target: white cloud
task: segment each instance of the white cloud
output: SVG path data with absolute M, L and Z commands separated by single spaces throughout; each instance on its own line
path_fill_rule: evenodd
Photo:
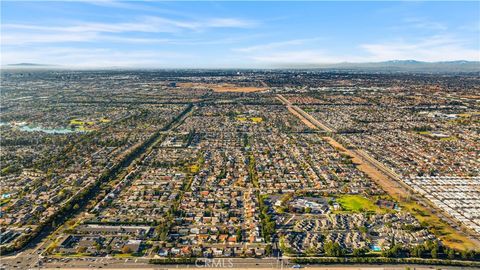
M 230 44 L 243 40 L 252 38 L 252 36 L 239 36 L 215 39 L 202 39 L 168 38 L 142 37 L 130 37 L 123 35 L 102 34 L 94 32 L 81 32 L 77 33 L 31 34 L 21 33 L 17 34 L 13 33 L 2 34 L 1 38 L 0 38 L 2 46 L 26 45 L 27 46 L 43 44 L 55 44 L 69 42 L 101 42 L 129 44 L 150 45 L 154 44 L 157 45 L 163 44 L 174 45 L 188 45 L 192 46 L 201 45 Z
M 258 22 L 251 20 L 247 20 L 235 18 L 215 18 L 207 20 L 202 26 L 200 23 L 200 28 L 249 28 L 258 25 Z
M 94 48 L 84 49 L 64 47 L 47 47 L 35 49 L 17 49 L 13 50 L 3 49 L 1 57 L 1 65 L 13 63 L 28 62 L 59 65 L 71 67 L 108 67 L 113 66 L 136 67 L 144 67 L 173 66 L 177 62 L 187 61 L 195 57 L 195 55 L 180 53 L 172 51 L 162 51 L 142 50 L 134 51 L 118 50 L 106 48 Z
M 444 35 L 438 35 L 429 37 L 416 41 L 403 41 L 365 44 L 359 46 L 368 53 L 367 57 L 372 61 L 398 60 L 413 59 L 423 61 L 440 61 L 463 60 L 471 60 L 480 61 L 480 50 L 478 49 L 469 48 L 465 41 Z
M 157 4 L 161 3 L 158 1 L 140 0 L 142 1 L 127 1 L 119 0 L 121 1 L 111 0 L 73 0 L 76 2 L 80 2 L 93 5 L 102 7 L 106 7 L 110 9 L 125 9 L 129 11 L 136 10 L 146 12 L 144 11 L 159 13 L 168 14 L 187 17 L 191 17 L 190 15 L 182 11 L 173 10 L 169 9 L 161 8 L 151 5 L 145 5 L 151 1 Z
M 233 18 L 212 18 L 201 20 L 177 20 L 154 16 L 145 16 L 138 20 L 130 22 L 106 23 L 83 22 L 65 26 L 54 26 L 23 24 L 2 24 L 2 45 L 18 45 L 34 43 L 46 43 L 73 42 L 77 41 L 81 42 L 114 39 L 118 42 L 124 41 L 129 42 L 135 39 L 127 37 L 118 37 L 106 36 L 106 34 L 136 33 L 175 33 L 183 31 L 201 31 L 212 28 L 245 28 L 254 26 L 257 22 Z M 158 43 L 159 39 L 149 39 L 154 43 Z M 143 39 L 142 43 L 148 40 Z
M 297 50 L 293 51 L 282 51 L 270 53 L 259 54 L 251 56 L 251 59 L 255 61 L 260 62 L 275 64 L 311 64 L 328 63 L 332 63 L 344 61 L 340 58 L 333 56 L 325 51 L 315 50 Z
M 91 33 L 87 32 L 87 33 L 76 34 L 72 33 L 66 33 L 36 34 L 32 34 L 22 33 L 18 34 L 6 33 L 2 34 L 1 39 L 2 46 L 9 45 L 20 45 L 30 43 L 48 43 L 71 42 L 84 42 L 92 40 L 98 38 L 98 33 Z
M 76 1 L 93 5 L 106 7 L 113 8 L 122 8 L 131 10 L 132 9 L 139 9 L 144 10 L 143 6 L 139 5 L 131 4 L 128 2 L 123 1 L 107 0 L 76 0 Z
M 430 62 L 441 61 L 466 60 L 480 61 L 480 50 L 469 47 L 466 41 L 447 35 L 437 35 L 417 40 L 402 40 L 354 45 L 358 49 L 355 53 L 349 54 L 343 54 L 333 48 L 324 48 L 312 49 L 298 48 L 295 50 L 282 48 L 291 44 L 298 45 L 303 44 L 294 40 L 290 41 L 280 42 L 237 49 L 237 51 L 247 53 L 246 57 L 259 63 L 272 64 L 318 64 L 348 62 L 375 62 L 393 60 L 406 60 L 411 59 Z
M 407 26 L 415 28 L 432 30 L 436 30 L 440 31 L 447 30 L 448 28 L 445 24 L 424 18 L 410 17 L 411 18 L 407 18 L 404 20 L 407 25 Z
M 233 51 L 240 52 L 244 52 L 248 53 L 261 51 L 265 51 L 274 49 L 287 46 L 294 46 L 303 45 L 309 42 L 320 40 L 320 38 L 311 38 L 307 39 L 296 39 L 284 41 L 276 42 L 269 43 L 240 48 L 234 48 Z

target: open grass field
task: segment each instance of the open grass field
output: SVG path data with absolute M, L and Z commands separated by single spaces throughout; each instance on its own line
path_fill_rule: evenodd
M 249 122 L 257 123 L 261 123 L 263 120 L 263 118 L 259 117 L 249 117 L 251 118 L 243 117 L 237 117 L 236 120 L 242 122 L 251 121 Z
M 476 115 L 480 115 L 480 112 L 468 112 L 466 113 L 458 114 L 459 117 L 462 117 L 466 118 L 471 117 Z M 478 97 L 476 98 L 480 99 L 480 97 Z
M 428 227 L 430 231 L 434 233 L 441 240 L 444 245 L 449 247 L 454 248 L 461 250 L 473 250 L 471 249 L 480 250 L 480 243 L 471 239 L 460 233 L 447 224 L 442 220 L 435 214 L 431 212 L 431 209 L 428 209 L 420 205 L 414 201 L 400 201 L 400 207 L 408 212 L 412 213 L 419 221 L 422 224 Z
M 70 121 L 70 125 L 84 125 L 85 123 L 84 121 L 77 119 L 73 119 L 71 120 Z
M 344 195 L 337 198 L 336 201 L 340 204 L 343 209 L 343 211 L 360 213 L 372 211 L 371 212 L 381 213 L 386 212 L 386 209 L 383 209 L 376 205 L 374 200 L 358 195 Z
M 193 173 L 197 173 L 199 170 L 199 166 L 195 164 L 193 165 L 191 165 L 190 168 L 190 172 Z
M 177 83 L 178 87 L 188 88 L 209 89 L 213 90 L 215 92 L 236 92 L 243 93 L 258 92 L 267 90 L 267 88 L 266 87 L 262 87 L 244 86 L 227 83 L 216 84 L 210 83 Z
M 236 120 L 242 122 L 248 121 L 247 120 L 247 118 L 245 117 L 237 117 Z
M 251 117 L 250 120 L 255 123 L 259 123 L 263 121 L 264 120 L 260 117 Z
M 0 200 L 0 206 L 2 206 L 6 204 L 11 201 L 11 198 L 4 198 Z
M 450 141 L 454 141 L 459 140 L 454 136 L 449 136 L 451 137 L 441 138 L 438 140 L 442 141 L 446 141 L 446 142 Z
M 85 132 L 91 131 L 97 128 L 96 125 L 104 123 L 108 123 L 112 121 L 111 120 L 103 117 L 97 120 L 82 120 L 77 118 L 69 120 L 69 124 L 70 126 L 74 126 L 75 129 L 81 131 L 87 131 Z

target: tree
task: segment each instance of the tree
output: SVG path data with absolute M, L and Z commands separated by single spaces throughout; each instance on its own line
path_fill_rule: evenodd
M 447 251 L 447 255 L 448 259 L 454 259 L 455 257 L 455 251 L 452 249 L 448 249 Z
M 75 225 L 75 221 L 74 220 L 70 220 L 66 222 L 67 226 L 71 226 L 70 227 L 74 225 Z
M 237 242 L 241 242 L 242 240 L 242 230 L 239 226 L 236 231 Z
M 353 256 L 357 257 L 361 257 L 365 255 L 366 254 L 366 250 L 362 248 L 356 248 L 358 249 L 354 249 L 353 252 Z
M 312 256 L 316 256 L 318 253 L 317 249 L 314 247 L 310 247 L 306 249 L 305 252 L 307 255 Z
M 422 257 L 425 250 L 423 245 L 417 245 L 419 246 L 415 246 L 412 250 L 412 252 L 411 252 L 413 256 L 421 258 Z
M 272 254 L 272 248 L 271 244 L 267 244 L 269 245 L 266 245 L 265 250 L 266 255 L 269 256 Z
M 400 257 L 402 254 L 402 250 L 403 252 L 401 245 L 394 245 L 394 246 L 387 250 L 383 250 L 382 252 L 382 256 L 391 258 Z
M 461 253 L 461 258 L 465 260 L 465 259 L 469 259 L 470 257 L 470 252 L 467 250 L 463 250 Z
M 127 254 L 132 252 L 131 248 L 127 246 L 123 246 L 121 250 L 123 254 Z
M 327 256 L 334 257 L 339 257 L 344 255 L 344 251 L 341 247 L 339 243 L 334 243 L 330 241 L 325 244 L 324 249 Z
M 431 250 L 430 253 L 431 257 L 434 258 L 438 258 L 438 253 L 439 255 L 440 248 L 437 242 L 431 243 L 433 244 L 429 245 L 429 249 Z

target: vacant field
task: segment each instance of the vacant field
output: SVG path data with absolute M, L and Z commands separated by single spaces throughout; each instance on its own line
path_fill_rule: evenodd
M 244 86 L 226 83 L 219 84 L 205 83 L 178 83 L 178 87 L 188 88 L 209 89 L 213 90 L 215 92 L 243 92 L 247 93 L 254 92 L 258 92 L 268 90 L 266 89 L 268 88 L 264 87 Z
M 404 199 L 408 197 L 408 192 L 402 187 L 397 182 L 392 180 L 381 172 L 371 165 L 365 162 L 356 154 L 351 151 L 346 149 L 339 143 L 330 137 L 323 137 L 331 145 L 337 149 L 352 157 L 352 162 L 356 165 L 358 169 L 365 173 L 385 191 L 391 196 L 398 200 L 400 199 Z
M 446 246 L 462 250 L 469 250 L 473 249 L 478 250 L 480 246 L 480 242 L 476 240 L 473 240 L 460 233 L 447 224 L 437 216 L 437 214 L 432 213 L 431 209 L 428 209 L 420 205 L 414 201 L 404 201 L 399 203 L 402 209 L 404 209 L 408 212 L 412 213 L 422 224 L 428 227 L 430 231 L 434 233 L 442 242 Z

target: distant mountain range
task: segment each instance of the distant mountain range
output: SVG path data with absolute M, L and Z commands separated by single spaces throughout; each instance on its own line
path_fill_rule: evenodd
M 426 62 L 414 60 L 389 60 L 391 61 L 378 62 L 356 63 L 347 63 L 349 62 L 330 64 L 298 64 L 286 65 L 282 68 L 295 68 L 314 69 L 337 70 L 370 71 L 368 72 L 422 72 L 426 73 L 447 72 L 480 72 L 480 61 L 468 61 L 464 60 L 435 62 Z
M 367 72 L 404 72 L 427 73 L 446 73 L 469 72 L 480 72 L 480 61 L 469 61 L 463 60 L 435 62 L 428 62 L 413 60 L 389 60 L 391 61 L 375 62 L 355 63 L 345 62 L 341 63 L 321 64 L 288 63 L 276 66 L 273 68 L 284 69 L 316 69 L 328 71 L 344 71 Z M 66 66 L 35 63 L 17 63 L 15 64 L 9 64 L 3 67 L 18 68 L 52 68 L 59 69 L 63 68 L 70 69 L 76 69 Z M 99 69 L 116 69 L 116 67 L 98 68 Z M 133 68 L 123 67 L 123 69 L 135 69 Z M 87 68 L 91 70 L 96 68 Z
M 9 64 L 6 66 L 15 67 L 42 67 L 55 66 L 53 65 L 44 64 L 32 63 L 17 63 L 15 64 Z

